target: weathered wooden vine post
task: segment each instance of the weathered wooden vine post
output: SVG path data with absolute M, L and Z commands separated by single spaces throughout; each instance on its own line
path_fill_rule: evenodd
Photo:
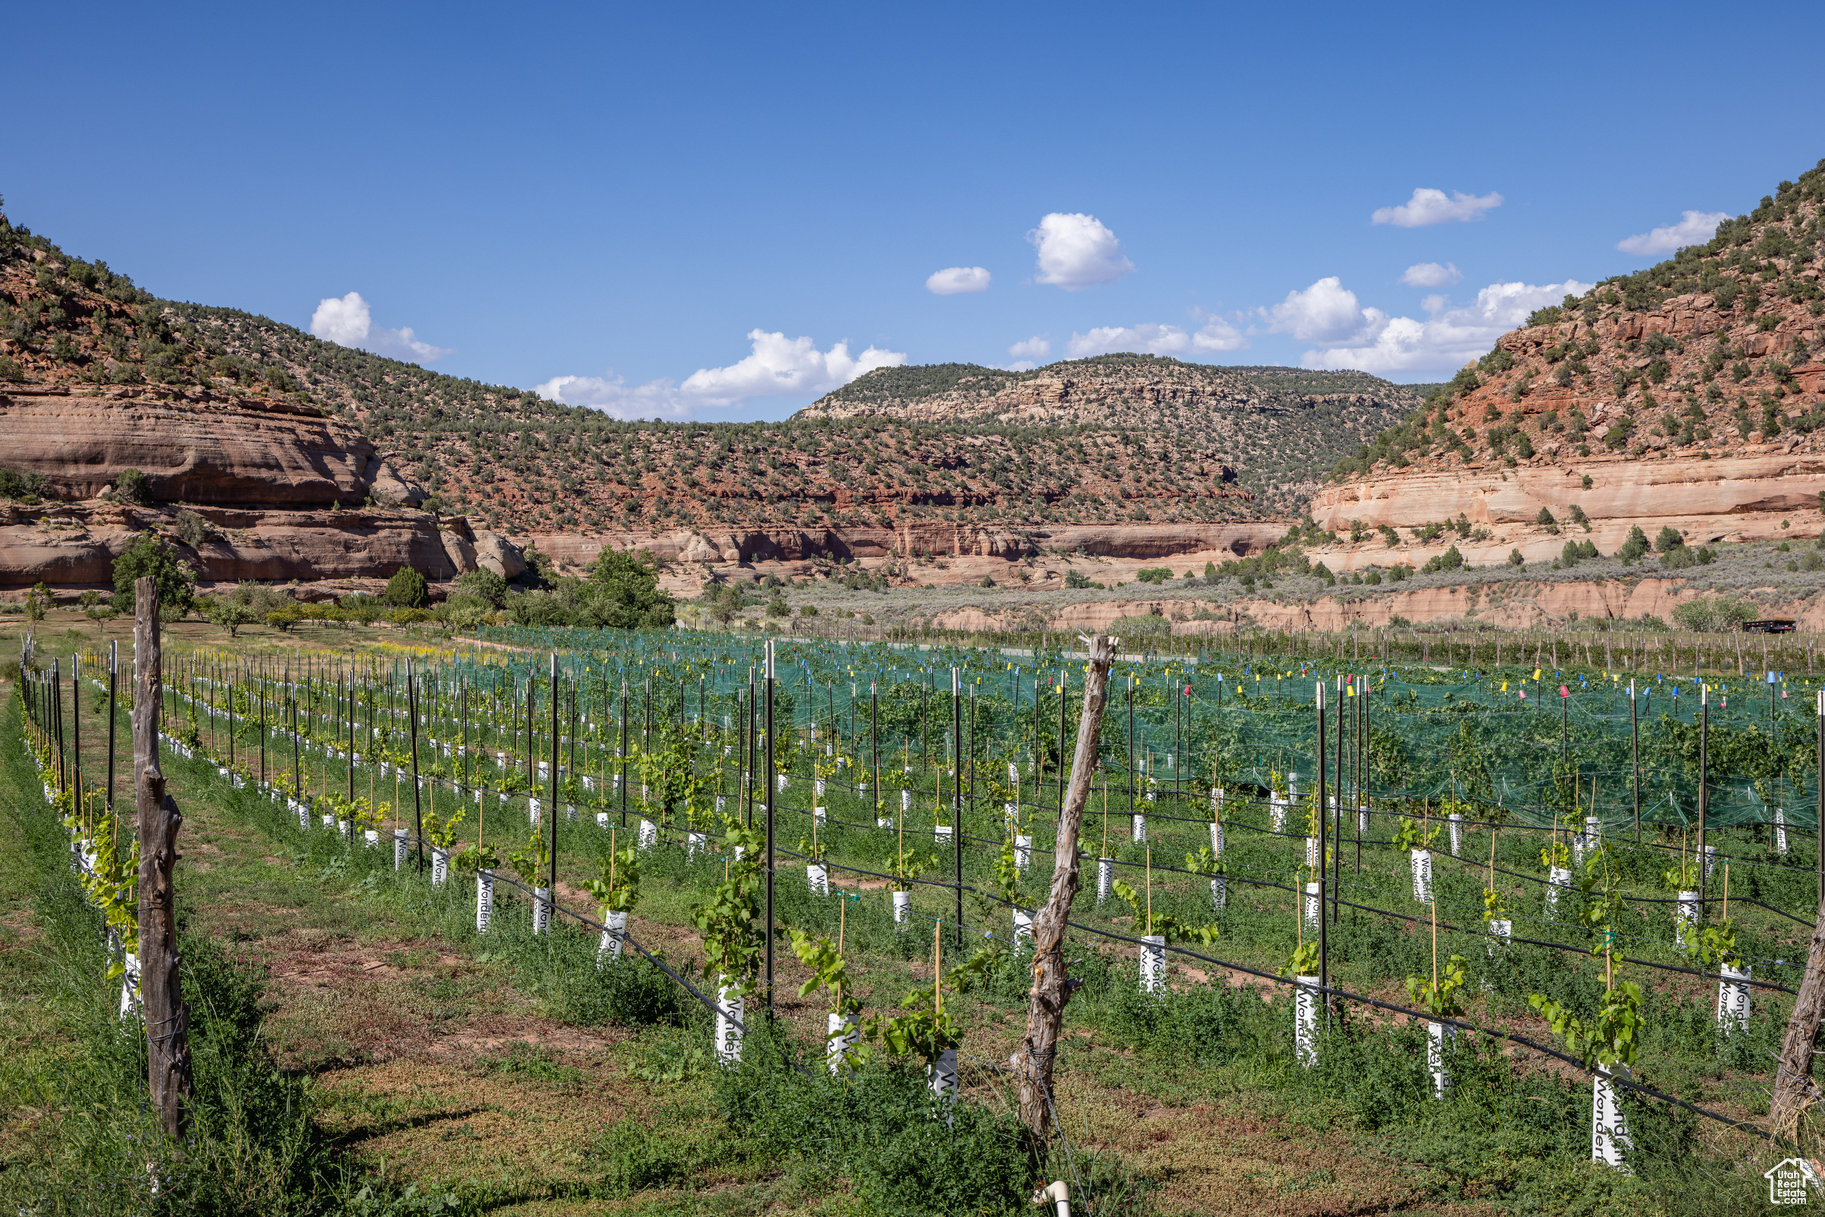
M 177 805 L 167 792 L 159 761 L 159 714 L 161 703 L 161 653 L 156 582 L 149 575 L 135 582 L 135 647 L 136 685 L 132 722 L 136 811 L 141 850 L 138 881 L 140 989 L 148 1039 L 148 1081 L 150 1102 L 167 1134 L 177 1140 L 185 1136 L 193 1087 L 187 1011 L 181 990 L 175 923 L 173 868 L 178 855 L 175 842 L 183 820 Z
M 1788 1143 L 1797 1142 L 1800 1119 L 1807 1108 L 1825 1096 L 1813 1079 L 1814 1046 L 1825 1017 L 1825 861 L 1821 863 L 1821 894 L 1815 927 L 1810 939 L 1807 965 L 1787 1027 L 1771 1097 L 1769 1116 L 1770 1132 Z M 1819 809 L 1825 813 L 1825 691 L 1817 694 L 1817 758 L 1819 762 Z M 1821 857 L 1825 860 L 1825 815 L 1818 821 L 1821 833 Z
M 1112 636 L 1090 638 L 1084 699 L 1068 787 L 1061 804 L 1054 851 L 1055 865 L 1048 900 L 1033 919 L 1034 952 L 1027 1033 L 1012 1061 L 1018 1080 L 1020 1115 L 1033 1151 L 1045 1143 L 1055 1051 L 1070 990 L 1064 957 L 1064 934 L 1071 906 L 1079 888 L 1079 832 L 1097 764 L 1100 728 L 1107 697 L 1107 682 L 1116 643 Z

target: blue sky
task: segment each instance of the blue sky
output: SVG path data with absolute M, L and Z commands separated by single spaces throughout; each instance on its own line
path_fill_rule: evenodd
M 1141 6 L 221 5 L 66 5 L 24 6 L 8 15 L 7 118 L 0 125 L 0 189 L 11 217 L 167 296 L 238 307 L 461 376 L 531 388 L 633 417 L 777 418 L 867 367 L 899 361 L 1038 362 L 1109 349 L 1143 349 L 1214 362 L 1358 366 L 1402 381 L 1443 379 L 1539 302 L 1657 258 L 1825 157 L 1825 110 L 1816 97 L 1825 8 L 1764 4 L 1750 18 L 1699 5 Z

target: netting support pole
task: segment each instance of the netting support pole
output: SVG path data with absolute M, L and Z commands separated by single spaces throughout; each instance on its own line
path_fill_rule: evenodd
M 554 650 L 549 661 L 550 697 L 550 725 L 548 800 L 549 838 L 548 878 L 547 884 L 554 906 L 557 896 L 557 885 L 559 802 L 559 695 L 557 658 Z
M 1641 833 L 1640 778 L 1638 705 L 1634 680 L 1632 676 L 1629 688 L 1629 698 L 1631 713 L 1631 757 L 1634 834 L 1635 844 L 1639 846 Z
M 766 1006 L 770 1017 L 773 1011 L 774 949 L 775 910 L 774 891 L 775 774 L 774 707 L 774 642 L 770 640 L 766 643 L 764 676 L 766 749 L 765 821 L 765 948 L 764 955 Z
M 1324 856 L 1327 836 L 1340 839 L 1342 821 L 1345 811 L 1345 704 L 1343 676 L 1337 676 L 1336 739 L 1334 746 L 1335 781 L 1332 796 L 1336 803 L 1334 819 L 1337 827 L 1334 832 L 1327 832 L 1326 816 L 1332 814 L 1328 804 L 1321 800 L 1319 826 L 1320 861 L 1325 873 L 1329 876 L 1336 861 L 1335 856 L 1327 860 Z M 1340 917 L 1339 885 L 1332 884 L 1331 920 L 1336 921 Z
M 406 658 L 406 676 L 413 792 L 414 800 L 416 855 L 420 874 L 424 874 L 425 866 L 422 808 L 420 801 L 420 785 L 418 755 L 418 716 L 414 677 L 411 658 L 408 654 Z
M 952 667 L 953 747 L 952 801 L 953 821 L 952 835 L 955 890 L 955 945 L 960 952 L 963 945 L 963 911 L 962 814 L 963 806 L 961 788 L 964 772 L 960 678 L 959 670 Z
M 1705 898 L 1708 876 L 1706 872 L 1706 833 L 1708 814 L 1708 685 L 1701 684 L 1700 744 L 1697 804 L 1698 832 L 1697 836 L 1699 911 L 1702 920 L 1705 913 Z
M 1316 795 L 1321 830 L 1327 801 L 1326 780 L 1326 711 L 1324 682 L 1320 680 L 1315 684 L 1316 733 Z M 1321 831 L 1318 861 L 1318 874 L 1320 909 L 1319 925 L 1320 989 L 1327 991 L 1326 1008 L 1330 1008 L 1328 969 L 1328 918 L 1321 915 L 1328 871 Z

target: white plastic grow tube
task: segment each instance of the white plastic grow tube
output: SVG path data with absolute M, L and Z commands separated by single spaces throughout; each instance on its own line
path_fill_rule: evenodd
M 934 1096 L 947 1127 L 954 1124 L 954 1106 L 957 1089 L 957 1052 L 953 1049 L 944 1049 L 940 1053 L 936 1062 L 928 1068 L 928 1088 Z
M 622 956 L 624 938 L 628 920 L 628 912 L 624 910 L 606 912 L 603 921 L 603 927 L 598 948 L 597 963 L 599 969 L 606 964 L 619 961 Z
M 1719 1031 L 1729 1034 L 1748 1030 L 1750 1014 L 1750 967 L 1739 968 L 1721 963 L 1717 997 L 1716 1020 Z
M 1548 918 L 1556 915 L 1561 892 L 1570 891 L 1573 887 L 1572 871 L 1568 868 L 1553 866 L 1549 868 L 1547 885 L 1545 889 L 1545 911 Z
M 1686 890 L 1678 892 L 1675 916 L 1675 940 L 1677 945 L 1681 947 L 1687 946 L 1687 936 L 1696 927 L 1699 915 L 1700 903 L 1699 892 Z
M 1430 851 L 1426 849 L 1410 849 L 1410 863 L 1413 897 L 1419 903 L 1429 903 L 1432 898 L 1432 868 Z
M 139 959 L 134 951 L 125 951 L 123 958 L 124 969 L 118 1015 L 122 1018 L 141 1016 L 140 992 L 139 988 L 140 978 Z
M 494 872 L 490 869 L 483 868 L 477 870 L 477 891 L 476 928 L 478 933 L 486 933 L 492 921 L 494 905 Z
M 1166 969 L 1165 948 L 1166 938 L 1161 935 L 1143 935 L 1141 941 L 1139 983 L 1141 993 L 1155 993 L 1164 983 Z
M 738 986 L 731 983 L 727 975 L 719 975 L 718 982 L 714 1051 L 719 1065 L 731 1068 L 739 1066 L 743 1045 L 743 1032 L 738 1023 L 745 1021 L 745 1000 Z
M 1295 1055 L 1299 1065 L 1309 1068 L 1317 1063 L 1315 1035 L 1320 994 L 1318 990 L 1320 979 L 1317 975 L 1300 975 L 1295 977 Z
M 855 1016 L 832 1013 L 827 1013 L 826 1066 L 833 1077 L 838 1075 L 846 1065 L 848 1056 L 860 1042 L 860 1032 Z
M 1619 1104 L 1617 1089 L 1611 1079 L 1630 1080 L 1630 1072 L 1624 1065 L 1599 1066 L 1593 1078 L 1591 1160 L 1620 1168 L 1625 1167 L 1625 1153 L 1633 1147 L 1624 1116 Z
M 1451 1079 L 1445 1063 L 1446 1046 L 1455 1040 L 1457 1028 L 1447 1024 L 1429 1020 L 1427 1024 L 1428 1039 L 1427 1048 L 1428 1069 L 1431 1076 L 1435 1098 L 1443 1099 L 1451 1088 Z

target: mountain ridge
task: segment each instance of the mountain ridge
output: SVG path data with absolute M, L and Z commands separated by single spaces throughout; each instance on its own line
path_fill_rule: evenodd
M 1489 525 L 1524 540 L 1530 525 L 1551 536 L 1565 520 L 1596 528 L 1600 546 L 1619 544 L 1630 527 L 1670 527 L 1709 539 L 1749 539 L 1768 534 L 1807 535 L 1818 532 L 1825 474 L 1825 166 L 1825 160 L 1742 215 L 1722 223 L 1713 237 L 1644 270 L 1606 280 L 1583 294 L 1537 311 L 1430 398 L 1420 411 L 1340 462 L 1310 513 L 1332 530 L 1424 528 L 1431 522 L 1459 518 L 1468 530 Z

